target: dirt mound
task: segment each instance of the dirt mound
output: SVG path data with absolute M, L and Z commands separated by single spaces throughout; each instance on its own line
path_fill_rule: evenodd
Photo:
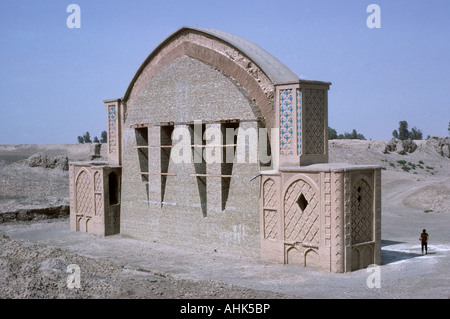
M 13 240 L 4 235 L 0 234 L 0 283 L 0 295 L 4 298 L 76 298 L 82 296 L 86 298 L 114 297 L 120 294 L 120 288 L 106 281 L 107 277 L 112 282 L 120 273 L 120 268 L 104 262 L 70 254 L 61 249 L 48 247 L 36 244 L 27 245 L 17 240 Z M 76 263 L 82 266 L 87 280 L 81 289 L 67 289 L 67 265 Z
M 15 212 L 21 210 L 38 209 L 65 205 L 69 205 L 69 176 L 68 171 L 51 169 L 40 167 L 30 167 L 22 162 L 17 162 L 9 164 L 4 163 L 0 163 L 0 213 L 9 212 Z
M 450 179 L 445 182 L 438 182 L 434 184 L 421 188 L 417 190 L 403 200 L 403 204 L 408 207 L 421 209 L 425 212 L 446 212 L 450 211 Z
M 408 153 L 412 153 L 417 149 L 417 145 L 413 140 L 409 139 L 405 140 L 401 140 L 397 138 L 394 138 L 386 144 L 386 146 L 383 152 L 385 153 L 394 152 L 395 152 L 401 155 L 405 155 Z
M 55 157 L 52 157 L 42 152 L 39 152 L 34 154 L 27 158 L 25 162 L 28 166 L 33 167 L 42 167 L 54 169 L 58 168 L 67 171 L 69 168 L 69 163 L 67 155 L 59 155 Z
M 24 144 L 20 145 L 0 145 L 0 161 L 4 161 L 7 163 L 11 163 L 26 159 L 36 153 L 43 153 L 50 157 L 66 156 L 69 161 L 78 161 L 89 160 L 92 144 L 47 144 L 43 145 L 31 144 Z M 101 149 L 101 156 L 105 157 L 107 154 L 107 148 L 105 144 Z
M 422 165 L 424 174 L 433 173 L 432 175 L 450 176 L 450 160 L 438 152 L 433 142 L 429 140 L 420 140 L 409 141 L 406 151 L 403 145 L 399 153 L 396 151 L 388 152 L 390 142 L 378 141 L 356 140 L 329 140 L 329 161 L 332 163 L 369 164 L 382 166 L 385 170 L 406 171 L 401 168 L 406 164 L 411 163 L 410 173 L 421 173 Z
M 450 138 L 448 137 L 442 138 L 444 137 L 432 137 L 426 141 L 426 145 L 434 148 L 436 152 L 442 156 L 449 158 L 450 158 Z
M 197 281 L 182 279 L 175 279 L 168 275 L 128 267 L 124 264 L 111 262 L 104 259 L 90 258 L 62 249 L 12 239 L 0 233 L 0 297 L 5 298 L 61 299 L 74 298 L 153 298 L 249 298 L 253 299 L 272 298 L 285 298 L 289 296 L 274 292 L 254 290 L 212 281 Z M 74 273 L 68 265 L 75 265 L 79 268 L 80 288 L 72 286 L 74 282 L 71 277 Z
M 70 213 L 70 208 L 67 204 L 54 207 L 49 207 L 30 209 L 21 209 L 11 212 L 4 212 L 0 213 L 0 223 L 6 222 L 17 221 L 27 221 L 47 219 L 53 218 L 57 218 L 68 217 Z

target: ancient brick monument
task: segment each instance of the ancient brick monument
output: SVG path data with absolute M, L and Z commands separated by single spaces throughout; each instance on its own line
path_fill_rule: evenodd
M 230 34 L 216 30 L 183 27 L 162 42 L 147 58 L 137 72 L 123 97 L 104 101 L 107 113 L 108 133 L 108 162 L 95 161 L 70 164 L 71 230 L 103 235 L 119 234 L 141 239 L 213 250 L 221 250 L 276 262 L 315 267 L 332 272 L 346 272 L 381 263 L 381 174 L 379 166 L 361 166 L 328 163 L 328 91 L 331 83 L 300 79 L 282 63 L 255 44 Z

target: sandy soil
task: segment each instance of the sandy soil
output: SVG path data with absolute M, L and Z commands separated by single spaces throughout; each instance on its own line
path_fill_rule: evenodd
M 345 274 L 331 274 L 318 270 L 288 265 L 278 265 L 221 252 L 198 250 L 192 247 L 179 247 L 136 240 L 118 235 L 102 238 L 69 231 L 69 222 L 67 218 L 25 222 L 11 222 L 0 224 L 0 298 L 259 298 L 450 298 L 450 159 L 441 156 L 422 143 L 414 153 L 405 155 L 382 153 L 384 142 L 360 141 L 330 141 L 330 162 L 344 162 L 358 164 L 376 164 L 385 168 L 382 173 L 382 264 L 380 268 L 381 288 L 368 288 L 367 283 L 369 274 L 365 269 Z M 36 168 L 24 168 L 22 163 L 16 162 L 20 152 L 11 146 L 16 158 L 0 165 L 0 212 L 15 205 L 40 204 L 68 201 L 68 178 L 65 173 Z M 81 271 L 81 289 L 67 289 L 68 264 L 78 264 Z M 424 227 L 430 235 L 429 255 L 421 256 L 419 234 Z M 78 160 L 89 153 L 74 150 L 69 159 Z M 402 170 L 401 159 L 411 163 L 409 171 Z M 0 160 L 7 155 L 6 147 L 0 146 Z M 46 181 L 46 187 L 40 187 L 36 181 Z M 31 186 L 20 188 L 20 181 Z M 54 145 L 48 149 L 58 149 Z

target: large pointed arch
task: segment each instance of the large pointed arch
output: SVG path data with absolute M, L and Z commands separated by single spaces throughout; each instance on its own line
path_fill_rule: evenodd
M 93 201 L 92 197 L 93 191 L 92 184 L 91 179 L 92 181 L 92 177 L 87 169 L 83 168 L 78 174 L 75 180 L 75 189 L 76 207 L 76 211 L 80 214 L 84 214 L 89 216 L 93 215 Z
M 137 96 L 154 75 L 158 74 L 162 69 L 176 59 L 186 55 L 204 62 L 217 68 L 235 80 L 244 88 L 259 107 L 264 118 L 267 127 L 274 127 L 275 123 L 274 96 L 274 85 L 299 82 L 299 78 L 282 63 L 266 51 L 254 44 L 239 37 L 217 30 L 183 27 L 174 33 L 161 43 L 147 58 L 135 74 L 122 100 L 125 116 L 128 109 L 132 108 Z

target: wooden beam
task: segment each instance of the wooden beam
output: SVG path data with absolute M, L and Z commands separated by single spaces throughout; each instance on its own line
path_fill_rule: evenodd
M 148 146 L 135 146 L 133 147 L 139 149 L 142 148 L 171 148 L 174 146 L 172 145 L 152 145 Z
M 162 122 L 148 123 L 136 124 L 130 125 L 130 128 L 138 128 L 156 126 L 164 126 L 185 125 L 191 125 L 195 124 L 194 121 L 187 121 L 185 122 Z M 259 122 L 263 120 L 265 118 L 261 117 L 257 117 L 256 119 L 232 119 L 210 120 L 205 120 L 201 121 L 201 124 L 210 124 L 229 123 L 250 122 Z
M 238 144 L 225 144 L 215 145 L 208 144 L 204 145 L 189 145 L 194 148 L 196 147 L 200 148 L 213 147 L 231 147 L 238 146 Z
M 147 127 L 152 126 L 151 124 L 147 123 L 144 123 L 140 124 L 134 124 L 129 127 L 134 129 L 138 128 L 143 128 Z
M 217 177 L 230 178 L 234 176 L 232 175 L 227 175 L 211 174 L 190 174 L 190 176 L 201 177 Z

